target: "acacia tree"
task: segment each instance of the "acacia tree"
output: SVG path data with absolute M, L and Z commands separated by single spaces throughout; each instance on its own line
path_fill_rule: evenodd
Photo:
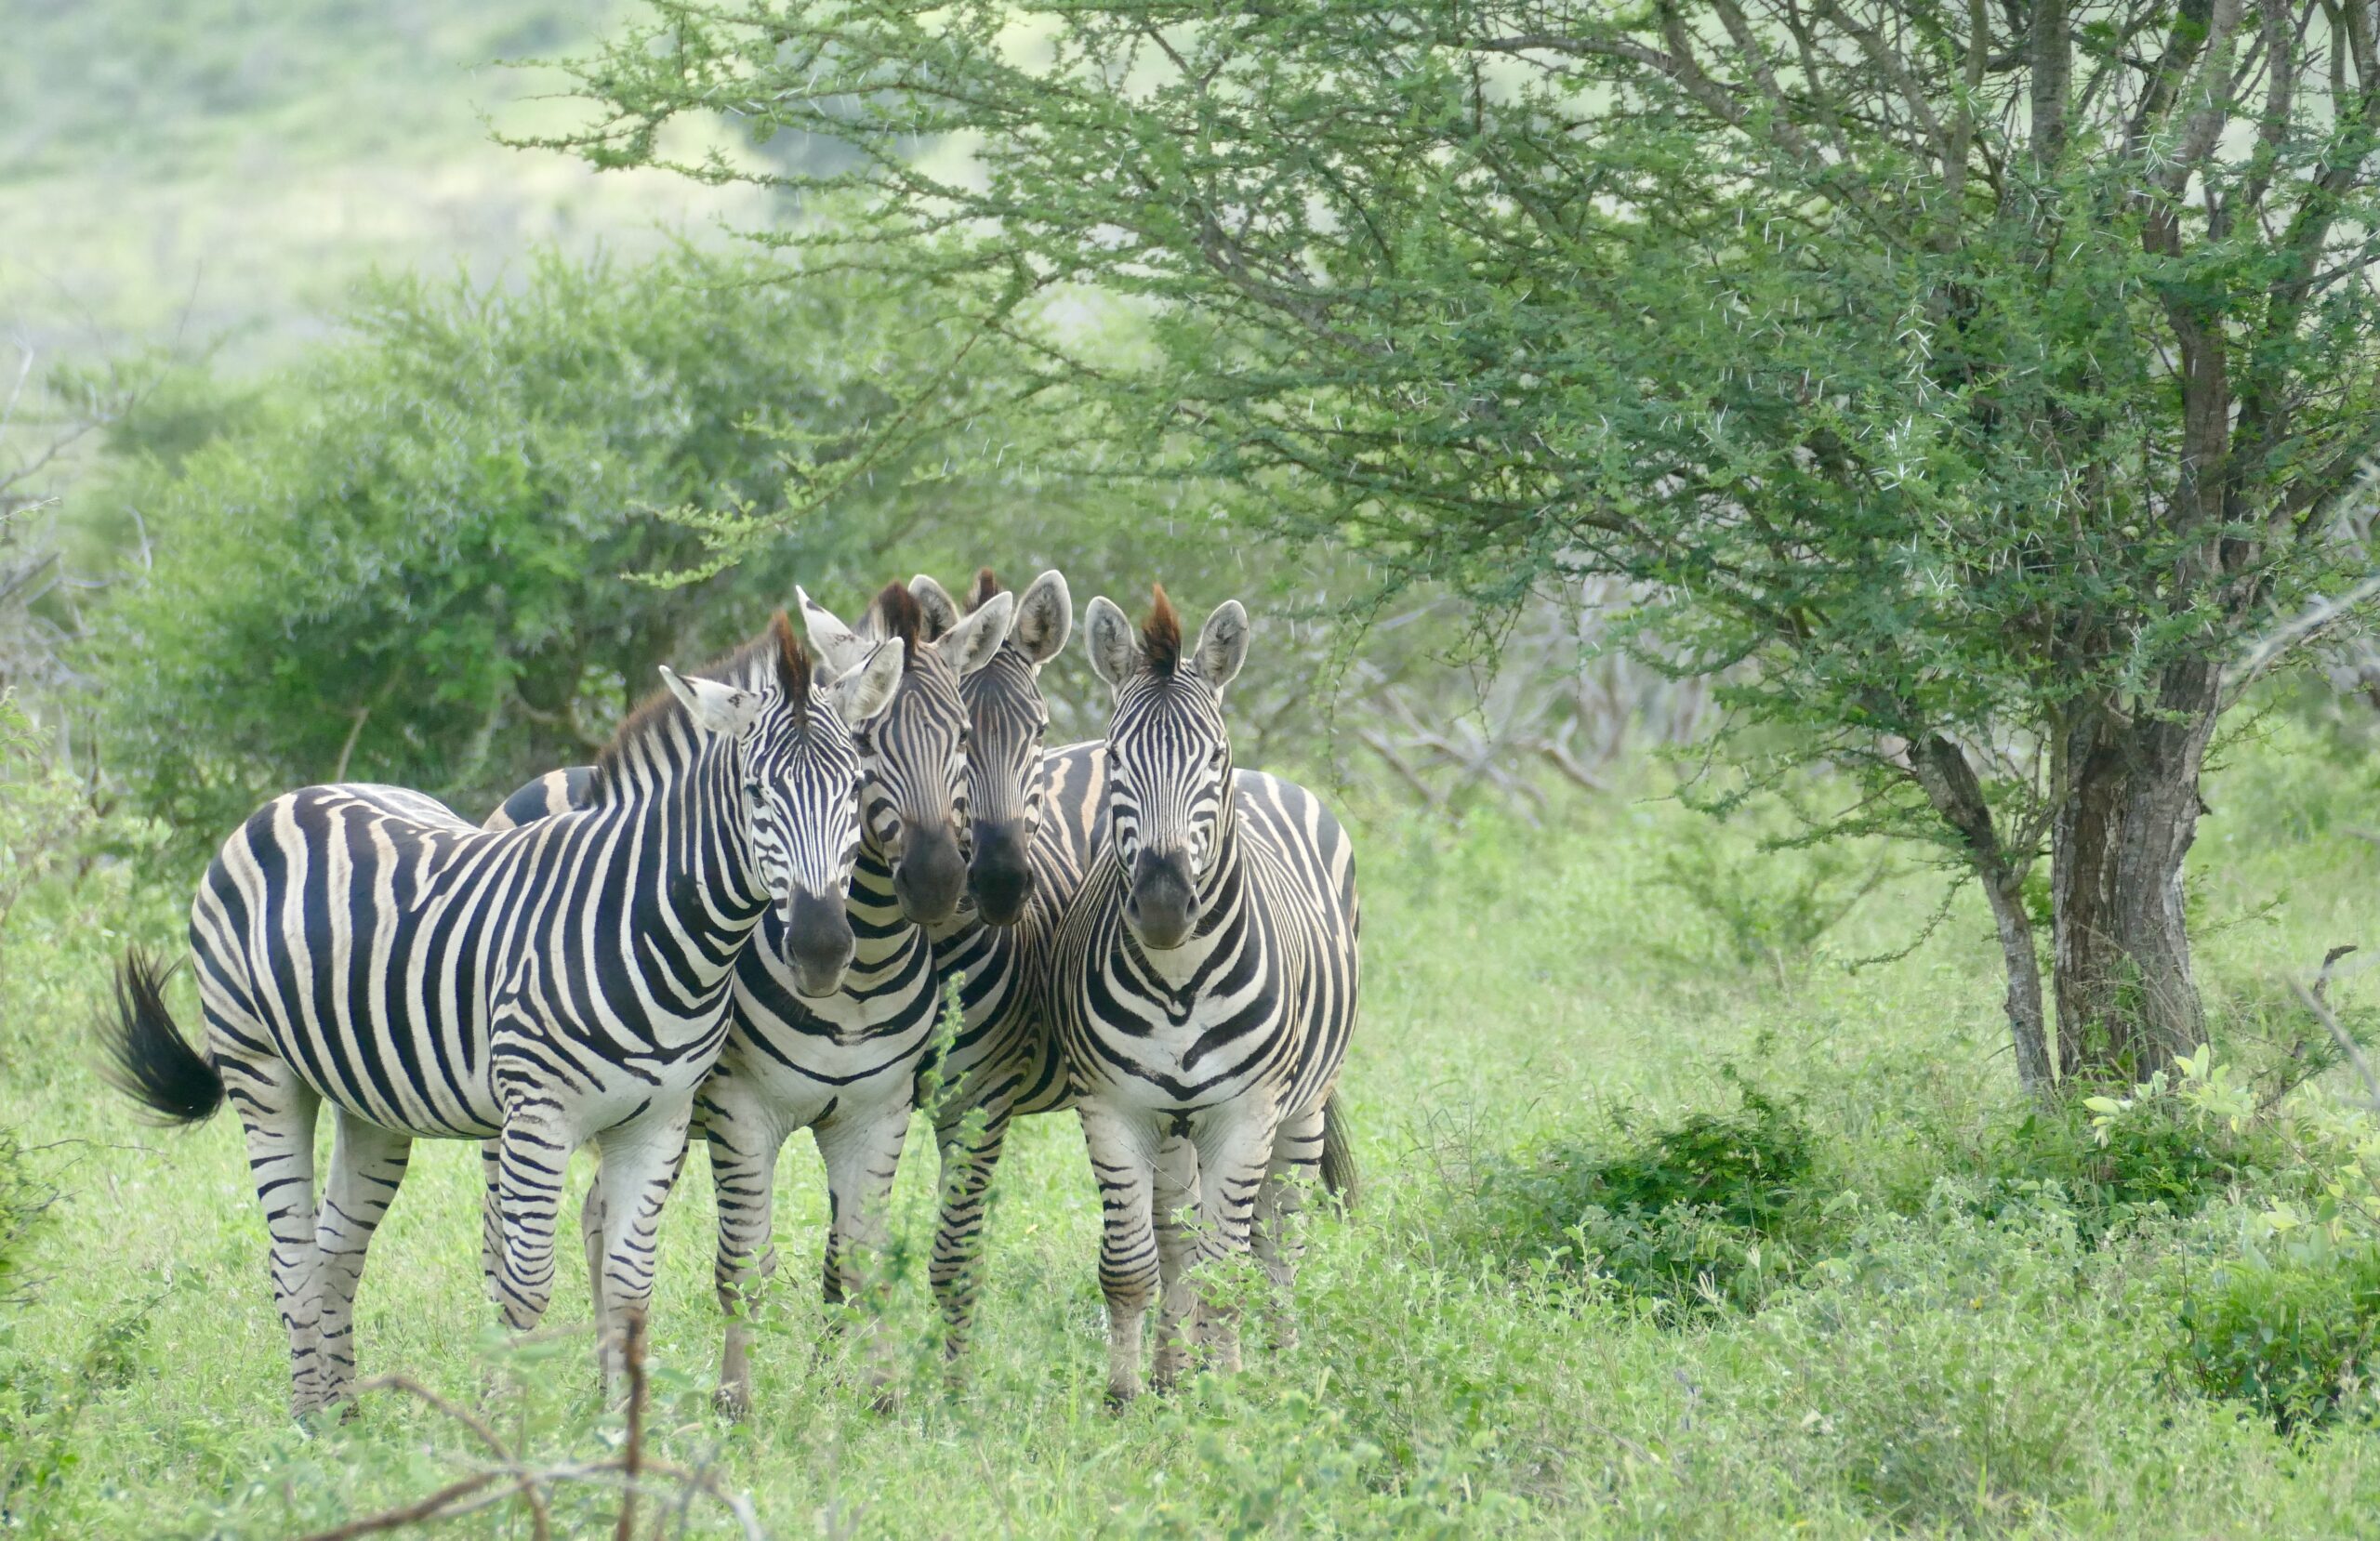
M 856 197 L 857 217 L 789 237 L 810 262 L 868 266 L 1036 361 L 1015 382 L 1061 444 L 1154 454 L 1250 489 L 1249 515 L 1350 542 L 1395 583 L 1440 580 L 1493 607 L 1555 580 L 1616 573 L 1665 596 L 1646 618 L 1732 673 L 1731 702 L 1858 773 L 1864 796 L 1843 824 L 1929 837 L 1980 881 L 1998 923 L 2019 1074 L 2038 1093 L 2065 1076 L 2136 1075 L 2203 1036 L 2181 885 L 2205 752 L 2241 652 L 2341 574 L 2337 511 L 2380 432 L 2373 273 L 2380 6 L 2366 0 L 1309 0 L 1293 5 L 660 0 L 648 19 L 575 68 L 596 115 L 557 143 L 605 165 L 668 164 L 656 130 L 689 111 L 837 139 L 856 152 L 832 176 L 802 176 L 717 154 L 681 171 Z M 1118 362 L 1034 320 L 1037 296 L 1089 284 L 1149 316 L 1145 353 Z M 2028 878 L 2047 855 L 2056 1031 L 2045 1022 Z

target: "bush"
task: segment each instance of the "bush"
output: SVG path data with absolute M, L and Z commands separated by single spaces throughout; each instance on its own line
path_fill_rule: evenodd
M 1808 1189 L 1813 1162 L 1811 1132 L 1799 1112 L 1744 1084 L 1730 1073 L 1741 1100 L 1736 1111 L 1699 1113 L 1638 1135 L 1614 1152 L 1562 1143 L 1528 1159 L 1496 1162 L 1482 1174 L 1474 1212 L 1487 1246 L 1514 1257 L 1552 1257 L 1634 1296 L 1686 1307 L 1755 1306 L 1805 1259 L 1821 1215 Z
M 2367 1371 L 2380 1321 L 2380 1248 L 2365 1245 L 2270 1262 L 2250 1255 L 2218 1269 L 2203 1285 L 2186 1294 L 2179 1315 L 2183 1337 L 2176 1355 L 2188 1379 L 2209 1395 L 2239 1399 L 2255 1407 L 2283 1431 L 2350 1416 L 2369 1418 L 2380 1414 L 2380 1390 Z

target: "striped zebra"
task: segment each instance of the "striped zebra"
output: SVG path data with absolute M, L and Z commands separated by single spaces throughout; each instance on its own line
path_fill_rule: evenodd
M 931 1105 L 941 1160 L 940 1205 L 928 1273 L 944 1320 L 946 1354 L 957 1357 L 972 1324 L 988 1190 L 1013 1118 L 1066 1107 L 1067 1088 L 1040 978 L 1058 916 L 1079 881 L 1090 848 L 1091 822 L 1048 801 L 1043 741 L 1049 718 L 1038 673 L 1064 647 L 1071 629 L 1071 600 L 1064 575 L 1051 570 L 1017 596 L 1004 642 L 988 663 L 959 682 L 972 733 L 966 778 L 975 821 L 970 902 L 951 921 L 930 929 L 938 977 L 959 986 L 962 1021 L 939 1069 L 944 1091 Z M 969 589 L 965 617 L 942 585 L 922 574 L 911 583 L 928 641 L 961 626 L 1007 596 L 989 568 L 983 568 Z
M 884 641 L 900 641 L 908 664 L 885 711 L 860 734 L 860 843 L 846 901 L 858 948 L 840 989 L 822 995 L 800 988 L 776 930 L 767 924 L 739 964 L 725 1047 L 695 1100 L 695 1116 L 710 1151 L 720 1209 L 716 1286 L 728 1321 L 716 1401 L 723 1412 L 740 1417 L 751 1407 L 749 1294 L 773 1270 L 774 1172 L 786 1139 L 809 1128 L 826 1168 L 831 1218 L 823 1264 L 826 1299 L 840 1303 L 858 1288 L 858 1251 L 881 1246 L 886 1206 L 907 1130 L 920 1060 L 932 1041 L 940 995 L 926 926 L 949 922 L 964 899 L 971 819 L 966 777 L 969 721 L 959 692 L 964 680 L 988 665 L 1006 636 L 1012 599 L 1002 595 L 930 643 L 919 640 L 919 608 L 909 591 L 892 584 L 878 596 L 856 632 L 802 596 L 809 639 L 830 667 L 862 657 Z M 517 792 L 490 822 L 537 814 L 568 798 L 575 773 L 559 772 Z M 608 1209 L 608 1183 L 598 1178 L 581 1216 L 590 1252 Z
M 1234 774 L 1221 700 L 1246 658 L 1248 620 L 1236 600 L 1217 608 L 1185 659 L 1177 619 L 1160 586 L 1138 637 L 1119 608 L 1100 598 L 1084 620 L 1091 666 L 1116 695 L 1106 741 L 1105 833 L 1056 937 L 1051 970 L 1052 1005 L 1104 1214 L 1099 1271 L 1110 1323 L 1109 1399 L 1119 1405 L 1140 1392 L 1144 1318 L 1162 1286 L 1155 1372 L 1162 1386 L 1183 1367 L 1182 1329 L 1194 1310 L 1193 1267 L 1255 1246 L 1286 1318 L 1302 1186 L 1325 1159 L 1327 1113 L 1356 1011 L 1358 915 L 1350 843 L 1338 823 L 1307 790 L 1269 775 Z M 1187 1259 L 1158 1234 L 1160 1188 L 1191 1182 L 1187 1161 L 1166 1151 L 1169 1136 L 1183 1136 L 1195 1154 L 1197 1230 Z M 1221 1368 L 1238 1366 L 1237 1324 L 1228 1311 L 1210 1302 L 1200 1327 Z
M 231 836 L 207 870 L 194 900 L 190 934 L 206 1033 L 204 1055 L 185 1042 L 165 1008 L 157 964 L 129 953 L 118 975 L 118 1013 L 101 1028 L 114 1084 L 169 1120 L 193 1124 L 233 1103 L 271 1238 L 271 1282 L 291 1350 L 293 1409 L 301 1416 L 349 1396 L 353 1376 L 352 1307 L 367 1245 L 403 1179 L 415 1138 L 498 1139 L 503 1225 L 498 1273 L 504 1321 L 528 1328 L 549 1304 L 560 1182 L 571 1150 L 592 1140 L 617 1205 L 602 1234 L 607 1366 L 650 1303 L 657 1216 L 681 1162 L 691 1102 L 722 1047 L 730 978 L 763 913 L 793 941 L 806 989 L 836 989 L 854 945 L 840 900 L 855 841 L 852 792 L 861 766 L 853 733 L 889 703 L 901 674 L 901 649 L 889 646 L 816 680 L 782 612 L 763 636 L 690 678 L 662 670 L 668 689 L 631 713 L 593 769 L 588 808 L 505 833 L 482 832 L 420 793 L 363 784 L 311 787 L 273 799 Z M 337 1136 L 321 1205 L 315 1204 L 314 1126 L 323 1101 L 334 1107 Z

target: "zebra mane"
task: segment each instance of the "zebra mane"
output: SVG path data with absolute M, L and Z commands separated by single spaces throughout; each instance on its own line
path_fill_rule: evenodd
M 1179 620 L 1161 584 L 1152 584 L 1153 604 L 1142 626 L 1141 643 L 1144 667 L 1163 678 L 1170 678 L 1177 670 L 1180 660 L 1181 638 Z
M 991 599 L 1005 590 L 991 568 L 983 565 L 978 571 L 969 590 L 966 603 L 968 612 L 972 613 Z
M 812 688 L 812 661 L 792 630 L 786 612 L 774 612 L 767 630 L 693 671 L 692 675 L 756 689 L 762 683 L 756 677 L 763 665 L 773 665 L 776 683 L 798 731 L 806 724 Z M 590 803 L 613 801 L 621 784 L 620 767 L 628 751 L 685 718 L 684 708 L 670 691 L 664 687 L 649 693 L 627 715 L 611 739 L 597 755 L 588 792 Z
M 919 641 L 923 617 L 919 602 L 909 589 L 896 581 L 886 585 L 875 599 L 873 618 L 879 640 L 897 639 L 904 644 L 904 672 L 919 666 L 924 651 Z

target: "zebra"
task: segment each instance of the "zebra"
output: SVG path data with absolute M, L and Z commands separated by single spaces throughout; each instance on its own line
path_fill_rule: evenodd
M 292 1409 L 302 1418 L 351 1395 L 353 1298 L 370 1238 L 396 1192 L 415 1138 L 497 1139 L 503 1216 L 498 1277 L 504 1322 L 525 1330 L 550 1299 L 555 1213 L 568 1153 L 591 1139 L 618 1205 L 603 1233 L 603 1362 L 611 1372 L 650 1304 L 657 1214 L 677 1173 L 694 1091 L 722 1049 L 730 977 L 764 912 L 789 941 L 803 990 L 838 989 L 854 949 L 841 898 L 857 842 L 853 794 L 862 760 L 853 734 L 892 701 L 904 662 L 894 644 L 816 676 L 781 612 L 763 635 L 690 678 L 662 669 L 666 688 L 629 714 L 591 770 L 588 808 L 504 833 L 483 833 L 423 794 L 369 784 L 308 787 L 273 799 L 228 838 L 197 889 L 189 933 L 206 1031 L 204 1054 L 185 1041 L 166 1008 L 157 961 L 129 950 L 117 972 L 117 1012 L 100 1026 L 111 1081 L 168 1121 L 193 1125 L 233 1104 L 271 1239 L 270 1276 L 292 1356 Z M 337 1137 L 322 1204 L 316 1208 L 313 1128 L 323 1101 L 334 1107 Z
M 823 1265 L 826 1298 L 840 1304 L 858 1290 L 858 1251 L 881 1245 L 885 1209 L 906 1134 L 919 1069 L 938 1019 L 937 976 L 925 926 L 947 923 L 964 899 L 971 820 L 966 778 L 969 724 L 959 690 L 991 662 L 1006 637 L 1012 598 L 1001 595 L 931 642 L 920 641 L 919 604 L 897 583 L 878 595 L 857 633 L 801 594 L 809 639 L 829 665 L 864 656 L 883 639 L 902 642 L 907 665 L 887 710 L 860 735 L 860 847 L 846 899 L 859 948 L 840 991 L 820 998 L 793 989 L 778 935 L 768 925 L 739 964 L 725 1047 L 695 1100 L 695 1117 L 710 1152 L 720 1209 L 716 1285 L 727 1325 L 715 1401 L 724 1414 L 740 1418 L 751 1408 L 749 1294 L 776 1263 L 772 1244 L 774 1169 L 786 1139 L 809 1127 L 826 1168 L 831 1219 Z M 571 797 L 576 772 L 557 772 L 515 793 L 489 822 L 539 815 Z M 590 1255 L 609 1201 L 600 1178 L 581 1214 Z
M 1064 1108 L 1068 1092 L 1039 978 L 1058 916 L 1079 881 L 1090 850 L 1091 822 L 1072 804 L 1047 817 L 1044 739 L 1049 718 L 1039 670 L 1063 650 L 1071 630 L 1071 599 L 1064 574 L 1049 570 L 1017 596 L 1004 642 L 986 665 L 959 681 L 972 733 L 966 778 L 975 823 L 969 903 L 951 920 L 929 929 L 938 977 L 958 986 L 963 1021 L 936 1070 L 942 1090 L 929 1105 L 941 1158 L 940 1202 L 928 1274 L 945 1324 L 945 1355 L 956 1360 L 972 1325 L 987 1193 L 1013 1117 Z M 1006 596 L 991 568 L 984 567 L 969 589 L 965 617 L 944 586 L 923 573 L 911 582 L 927 642 L 966 623 Z
M 1063 650 L 1070 632 L 1070 599 L 1063 573 L 1050 570 L 1020 594 L 1006 645 L 990 665 L 960 681 L 972 729 L 968 774 L 976 838 L 970 877 L 973 902 L 946 926 L 931 929 L 940 975 L 961 985 L 964 1022 L 944 1062 L 943 1091 L 932 1109 L 942 1162 L 941 1200 L 929 1272 L 944 1320 L 945 1357 L 956 1360 L 972 1325 L 988 1190 L 1014 1117 L 1065 1110 L 1073 1104 L 1046 999 L 1048 954 L 1057 923 L 1090 862 L 1104 789 L 1105 744 L 1099 741 L 1044 750 L 1049 712 L 1039 684 L 1041 668 Z M 1323 1186 L 1344 1200 L 1353 1200 L 1354 1168 L 1335 1099 L 1327 1108 Z M 1179 1240 L 1170 1221 L 1195 1182 L 1195 1155 L 1170 1148 L 1157 1222 L 1161 1242 Z M 923 612 L 922 639 L 931 641 L 959 622 L 961 612 L 940 583 L 921 573 L 909 586 Z M 1003 590 L 992 569 L 984 567 L 967 592 L 968 614 Z
M 1316 1175 L 1326 1152 L 1326 1116 L 1355 1017 L 1359 919 L 1351 844 L 1339 823 L 1306 789 L 1272 776 L 1234 773 L 1221 700 L 1246 659 L 1249 624 L 1237 600 L 1218 606 L 1185 659 L 1177 617 L 1160 586 L 1137 637 L 1121 610 L 1103 597 L 1088 607 L 1084 625 L 1092 669 L 1115 692 L 1105 750 L 1104 836 L 1060 927 L 1051 958 L 1051 1005 L 1104 1215 L 1099 1270 L 1109 1322 L 1108 1399 L 1119 1406 L 1140 1393 L 1144 1318 L 1162 1285 L 1155 1378 L 1168 1385 L 1183 1366 L 1182 1327 L 1193 1311 L 1193 1267 L 1255 1246 L 1281 1310 L 1283 1340 L 1302 1179 Z M 1189 1258 L 1157 1233 L 1158 1190 L 1191 1182 L 1187 1162 L 1166 1149 L 1170 1135 L 1195 1150 L 1197 1231 Z M 1200 1328 L 1222 1369 L 1239 1364 L 1236 1321 L 1212 1302 Z

